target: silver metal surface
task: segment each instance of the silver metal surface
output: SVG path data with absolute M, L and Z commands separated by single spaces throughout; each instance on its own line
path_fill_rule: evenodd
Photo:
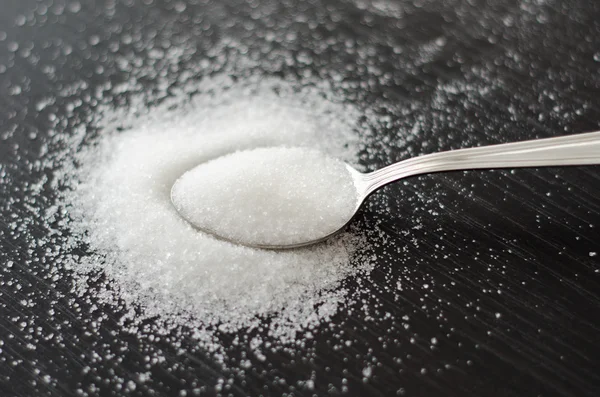
M 369 173 L 361 173 L 347 165 L 356 186 L 358 199 L 354 214 L 358 211 L 362 204 L 369 196 L 380 188 L 388 184 L 408 177 L 430 173 L 464 170 L 511 168 L 589 165 L 600 164 L 600 131 L 558 137 L 517 142 L 454 150 L 424 155 L 402 161 Z M 297 248 L 322 242 L 339 233 L 351 221 L 351 217 L 335 232 L 314 240 L 284 246 L 264 245 L 249 245 L 239 241 L 231 241 L 235 243 L 265 249 L 288 249 Z M 223 238 L 208 230 L 203 230 L 222 240 Z
M 600 131 L 549 138 L 454 150 L 424 155 L 399 162 L 370 173 L 355 175 L 363 200 L 372 193 L 383 186 L 395 181 L 412 176 L 430 173 L 461 170 L 563 166 L 586 165 L 600 164 Z

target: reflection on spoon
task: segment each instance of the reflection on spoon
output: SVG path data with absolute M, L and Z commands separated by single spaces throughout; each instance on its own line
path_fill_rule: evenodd
M 421 174 L 457 170 L 554 166 L 600 164 L 600 131 L 583 134 L 449 151 L 421 156 L 396 163 L 374 172 L 363 174 L 338 159 L 333 159 L 318 151 L 302 148 L 273 147 L 236 152 L 197 166 L 181 176 L 172 187 L 171 200 L 180 215 L 196 228 L 232 242 L 253 247 L 276 249 L 294 248 L 320 242 L 339 232 L 347 225 L 366 198 L 384 185 L 403 178 Z

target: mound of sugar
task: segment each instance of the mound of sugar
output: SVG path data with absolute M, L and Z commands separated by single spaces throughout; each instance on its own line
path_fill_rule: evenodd
M 66 161 L 59 179 L 68 186 L 61 201 L 69 215 L 68 226 L 75 246 L 84 244 L 93 254 L 75 258 L 70 266 L 83 276 L 77 280 L 80 291 L 88 291 L 87 275 L 99 271 L 110 280 L 110 286 L 102 295 L 108 300 L 122 300 L 139 310 L 129 320 L 138 322 L 151 318 L 170 326 L 193 327 L 199 340 L 213 341 L 216 326 L 220 332 L 232 332 L 264 326 L 264 318 L 269 318 L 269 334 L 281 342 L 292 341 L 297 331 L 313 327 L 335 314 L 347 295 L 342 285 L 343 279 L 371 268 L 370 261 L 360 257 L 365 238 L 360 233 L 346 232 L 316 246 L 282 252 L 254 249 L 225 242 L 195 229 L 178 214 L 170 199 L 170 191 L 176 179 L 195 166 L 234 152 L 263 147 L 288 146 L 310 148 L 351 163 L 355 161 L 360 148 L 356 141 L 356 124 L 360 113 L 348 105 L 332 102 L 313 89 L 292 90 L 280 79 L 232 83 L 217 76 L 202 82 L 203 91 L 183 104 L 166 103 L 146 116 L 131 121 L 132 126 L 123 129 L 120 124 L 106 126 L 92 142 L 77 148 L 72 165 Z M 309 150 L 307 155 L 329 166 L 334 174 L 342 172 L 341 161 L 328 159 Z M 338 175 L 337 188 L 345 184 L 343 175 Z M 351 186 L 346 186 L 348 193 L 344 200 L 351 198 Z M 210 349 L 219 349 L 211 342 L 205 342 Z M 323 188 L 328 196 L 332 191 L 330 186 Z
M 337 231 L 351 219 L 357 204 L 357 193 L 350 171 L 344 162 L 324 155 L 321 151 L 298 148 L 273 147 L 237 152 L 200 165 L 187 172 L 174 184 L 171 194 L 172 201 L 180 214 L 194 226 L 230 241 L 252 246 L 268 247 L 291 246 L 322 239 Z

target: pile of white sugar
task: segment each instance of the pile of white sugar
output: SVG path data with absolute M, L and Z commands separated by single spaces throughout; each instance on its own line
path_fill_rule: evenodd
M 198 229 L 212 233 L 229 241 L 251 246 L 268 247 L 279 247 L 292 246 L 322 239 L 336 232 L 350 220 L 356 208 L 358 199 L 351 172 L 344 162 L 324 155 L 321 151 L 298 148 L 273 147 L 242 151 L 221 157 L 198 166 L 187 172 L 173 185 L 171 196 L 173 203 L 181 215 Z
M 333 316 L 349 297 L 343 283 L 347 277 L 370 270 L 371 262 L 363 253 L 366 238 L 358 231 L 347 231 L 319 245 L 283 252 L 254 249 L 219 240 L 194 228 L 179 215 L 170 199 L 171 188 L 178 177 L 199 164 L 219 166 L 219 161 L 212 160 L 236 151 L 277 146 L 291 146 L 308 149 L 283 149 L 273 152 L 262 150 L 245 152 L 251 157 L 257 154 L 268 162 L 285 153 L 290 173 L 296 173 L 310 161 L 309 172 L 325 166 L 330 172 L 311 181 L 309 174 L 298 179 L 278 180 L 281 195 L 297 201 L 316 183 L 321 187 L 309 199 L 309 206 L 324 205 L 326 222 L 348 216 L 356 203 L 343 161 L 356 164 L 359 146 L 357 121 L 361 115 L 357 109 L 329 98 L 332 94 L 317 88 L 298 87 L 278 79 L 256 78 L 241 79 L 235 83 L 222 75 L 201 81 L 192 100 L 175 98 L 134 118 L 117 115 L 105 122 L 97 136 L 80 146 L 81 137 L 73 139 L 73 153 L 67 159 L 57 182 L 68 187 L 55 216 L 67 212 L 71 246 L 87 248 L 85 254 L 71 258 L 70 265 L 79 276 L 76 287 L 84 295 L 90 290 L 89 275 L 100 273 L 108 280 L 106 289 L 95 297 L 108 302 L 125 302 L 130 311 L 121 321 L 140 325 L 151 317 L 158 328 L 187 327 L 210 350 L 222 349 L 214 333 L 269 328 L 268 334 L 280 344 L 293 343 L 297 332 L 313 328 Z M 228 208 L 238 205 L 246 196 L 203 188 L 193 193 L 217 204 L 222 199 L 231 198 Z M 285 238 L 295 238 L 302 230 L 283 221 L 274 227 Z M 249 174 L 235 166 L 220 170 L 216 177 L 240 178 Z M 268 207 L 270 198 L 264 197 L 245 205 L 255 214 Z M 257 220 L 239 224 L 234 228 L 242 235 L 248 233 Z M 283 171 L 267 170 L 260 168 L 256 170 L 274 178 Z M 236 213 L 220 215 L 229 223 L 238 222 Z M 342 199 L 323 202 L 324 197 L 336 194 Z M 236 189 L 249 189 L 241 180 Z M 283 219 L 287 212 L 281 208 L 278 218 Z

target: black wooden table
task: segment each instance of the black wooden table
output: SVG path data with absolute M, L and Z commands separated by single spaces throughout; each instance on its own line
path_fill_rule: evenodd
M 137 67 L 148 71 L 140 83 L 151 90 L 161 76 L 177 89 L 177 77 L 205 59 L 226 64 L 228 57 L 248 56 L 265 75 L 291 76 L 309 71 L 327 81 L 365 84 L 348 95 L 359 105 L 384 99 L 397 107 L 378 109 L 390 122 L 378 129 L 380 160 L 365 160 L 369 169 L 416 154 L 468 146 L 596 130 L 600 120 L 600 3 L 594 0 L 383 0 L 247 1 L 31 1 L 3 0 L 0 4 L 0 318 L 0 396 L 157 395 L 229 394 L 233 395 L 478 396 L 600 396 L 600 206 L 600 170 L 596 167 L 454 173 L 418 177 L 407 183 L 388 187 L 382 196 L 394 215 L 382 218 L 376 202 L 362 212 L 363 220 L 380 219 L 380 227 L 407 246 L 403 253 L 376 266 L 370 280 L 373 293 L 364 300 L 378 321 L 366 321 L 363 316 L 339 318 L 353 346 L 338 348 L 336 337 L 324 327 L 317 332 L 311 354 L 272 353 L 241 377 L 222 370 L 206 353 L 181 354 L 172 344 L 159 340 L 151 348 L 162 349 L 163 362 L 152 366 L 144 383 L 133 375 L 145 371 L 147 347 L 117 326 L 118 313 L 103 312 L 108 319 L 98 333 L 89 333 L 89 302 L 77 302 L 67 277 L 48 290 L 45 267 L 29 260 L 43 254 L 44 247 L 30 247 L 38 229 L 26 236 L 15 232 L 13 223 L 25 218 L 36 224 L 19 187 L 39 177 L 26 166 L 40 157 L 40 146 L 50 134 L 67 132 L 94 109 L 64 107 L 81 96 L 128 81 Z M 268 43 L 269 48 L 294 56 L 287 62 L 260 50 Z M 175 62 L 161 59 L 170 48 L 183 49 Z M 127 53 L 145 60 L 143 66 L 123 63 Z M 301 382 L 314 377 L 313 391 Z M 194 340 L 181 340 L 184 353 Z M 223 46 L 223 39 L 236 41 L 237 46 Z M 224 53 L 210 53 L 219 42 Z M 213 387 L 224 378 L 220 391 Z M 54 123 L 67 117 L 68 124 Z M 371 376 L 363 380 L 367 366 Z

